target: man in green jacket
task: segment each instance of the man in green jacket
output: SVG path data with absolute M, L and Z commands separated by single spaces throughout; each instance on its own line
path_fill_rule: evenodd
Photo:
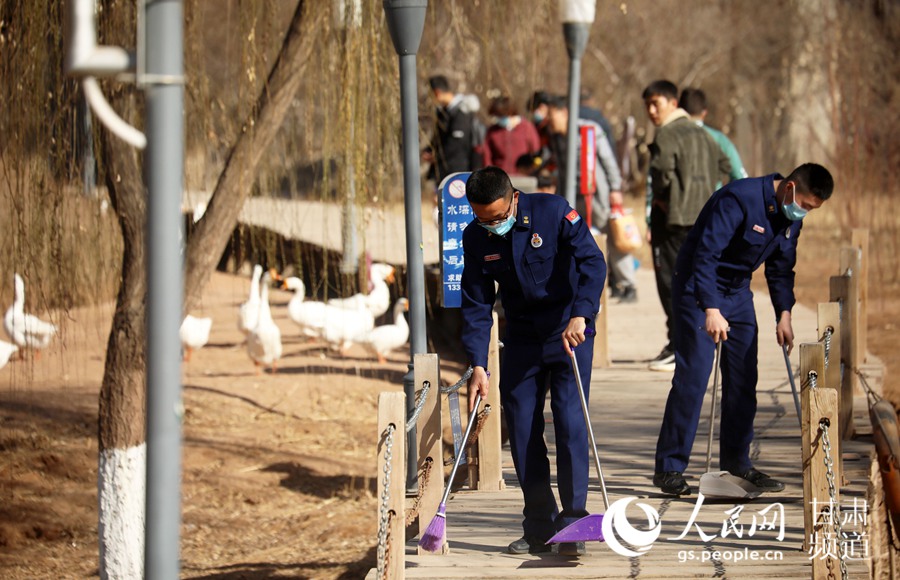
M 748 177 L 737 149 L 731 140 L 721 131 L 705 124 L 705 119 L 708 113 L 707 99 L 704 91 L 696 88 L 683 88 L 678 100 L 679 106 L 687 112 L 697 125 L 705 129 L 713 138 L 727 156 L 731 165 L 731 170 L 729 174 L 729 182 Z
M 650 151 L 649 181 L 650 211 L 650 238 L 658 291 L 667 321 L 667 344 L 649 366 L 651 370 L 674 372 L 675 358 L 672 343 L 672 277 L 678 252 L 698 214 L 717 187 L 729 174 L 731 166 L 727 156 L 709 134 L 698 126 L 678 104 L 678 90 L 675 84 L 666 80 L 656 80 L 646 87 L 642 94 L 649 117 L 657 129 Z

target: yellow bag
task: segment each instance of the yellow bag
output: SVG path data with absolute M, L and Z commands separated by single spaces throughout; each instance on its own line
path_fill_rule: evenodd
M 613 212 L 610 217 L 610 232 L 613 243 L 618 250 L 623 253 L 630 253 L 642 248 L 642 236 L 639 228 L 633 215 L 629 213 Z

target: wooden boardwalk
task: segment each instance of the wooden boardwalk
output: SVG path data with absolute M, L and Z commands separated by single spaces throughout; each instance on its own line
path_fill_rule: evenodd
M 740 503 L 706 501 L 698 510 L 694 526 L 687 527 L 696 506 L 697 495 L 677 499 L 660 494 L 651 482 L 656 439 L 672 374 L 647 371 L 647 362 L 663 345 L 664 322 L 651 271 L 643 267 L 638 274 L 640 300 L 633 304 L 611 304 L 609 312 L 611 369 L 594 369 L 591 386 L 591 415 L 611 504 L 623 498 L 634 498 L 626 513 L 633 526 L 646 530 L 647 518 L 635 504 L 644 503 L 658 512 L 662 528 L 658 539 L 639 558 L 616 554 L 608 543 L 588 544 L 588 555 L 578 558 L 550 554 L 517 556 L 504 553 L 508 543 L 521 536 L 521 496 L 507 449 L 503 449 L 505 490 L 498 492 L 460 491 L 452 495 L 447 507 L 447 535 L 451 553 L 444 555 L 418 555 L 414 538 L 406 544 L 406 578 L 685 578 L 810 578 L 810 554 L 803 550 L 803 529 L 800 431 L 782 354 L 774 339 L 774 317 L 767 293 L 758 292 L 755 299 L 760 327 L 760 374 L 755 438 L 751 454 L 756 466 L 787 483 L 784 491 Z M 841 489 L 843 506 L 852 505 L 855 497 L 862 507 L 868 480 L 870 443 L 850 441 L 844 447 L 846 485 Z M 708 405 L 707 397 L 687 476 L 694 487 L 705 470 Z M 797 343 L 816 341 L 816 316 L 813 310 L 797 305 L 793 314 Z M 605 513 L 592 462 L 588 509 L 592 513 Z M 870 432 L 864 399 L 856 403 L 855 420 L 860 432 Z M 849 578 L 868 578 L 868 563 L 863 559 L 849 562 Z M 548 423 L 546 434 L 553 454 L 553 430 Z M 795 371 L 800 359 L 796 348 L 792 357 Z M 784 539 L 778 539 L 778 527 L 784 523 Z M 775 529 L 762 529 L 764 521 L 775 524 Z M 783 521 L 772 518 L 783 507 Z M 852 520 L 844 527 L 854 529 Z M 551 422 L 548 404 L 546 418 Z

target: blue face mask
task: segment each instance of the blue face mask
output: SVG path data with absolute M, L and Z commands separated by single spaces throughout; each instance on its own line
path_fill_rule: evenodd
M 545 119 L 544 115 L 538 112 L 534 112 L 533 116 L 533 120 L 535 124 L 539 124 Z
M 510 117 L 507 116 L 497 117 L 497 125 L 503 128 L 507 128 L 509 126 L 510 122 Z
M 515 223 L 516 219 L 514 215 L 510 215 L 505 221 L 495 225 L 490 225 L 479 223 L 479 225 L 488 231 L 501 237 L 510 231 Z
M 782 209 L 785 216 L 792 221 L 800 221 L 808 214 L 808 210 L 802 208 L 796 201 L 796 192 L 795 188 L 792 192 L 793 202 L 790 204 L 782 204 Z

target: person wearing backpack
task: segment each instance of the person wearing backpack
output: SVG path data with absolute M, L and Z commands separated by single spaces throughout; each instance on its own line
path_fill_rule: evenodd
M 436 107 L 435 112 L 435 122 L 430 145 L 423 152 L 423 160 L 431 164 L 428 175 L 438 186 L 447 175 L 458 172 L 471 171 L 482 167 L 483 147 L 485 128 L 477 116 L 480 104 L 476 95 L 457 94 L 451 90 L 448 79 L 441 74 L 429 78 L 429 84 Z

